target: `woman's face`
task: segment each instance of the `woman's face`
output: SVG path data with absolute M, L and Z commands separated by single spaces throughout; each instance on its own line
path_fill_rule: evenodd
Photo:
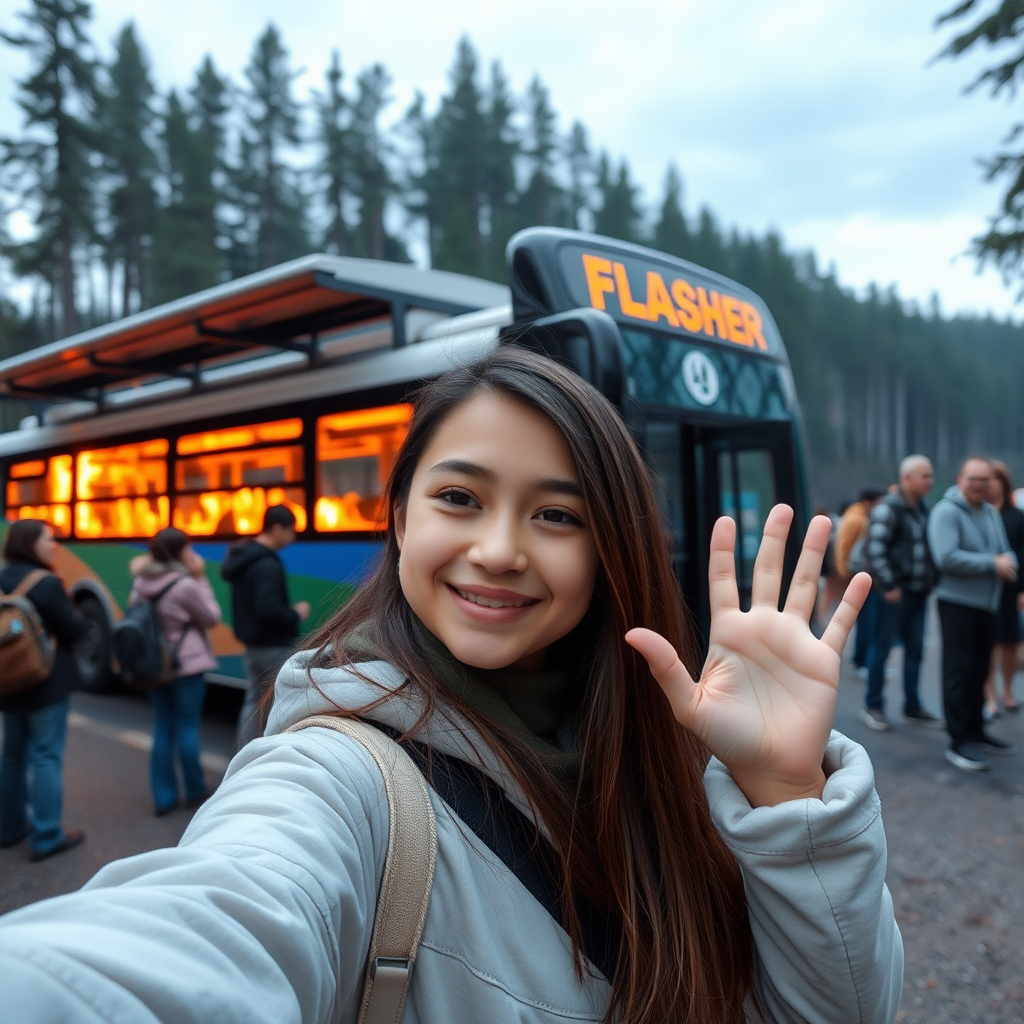
M 416 466 L 407 503 L 396 511 L 396 531 L 401 554 L 399 570 L 402 589 L 414 613 L 459 661 L 478 668 L 541 667 L 547 647 L 571 631 L 583 619 L 592 597 L 599 562 L 573 459 L 560 430 L 544 414 L 503 395 L 484 392 L 456 407 L 441 424 Z
M 53 560 L 56 554 L 57 546 L 52 530 L 49 526 L 44 526 L 42 531 L 34 547 L 34 552 L 39 562 L 47 566 L 52 566 Z

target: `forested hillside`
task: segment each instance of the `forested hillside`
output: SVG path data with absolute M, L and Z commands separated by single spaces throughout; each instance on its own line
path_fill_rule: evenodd
M 393 260 L 423 259 L 432 266 L 502 280 L 504 243 L 520 227 L 543 224 L 577 227 L 656 246 L 738 279 L 766 298 L 789 347 L 813 452 L 818 490 L 832 501 L 867 481 L 891 479 L 896 459 L 912 450 L 927 452 L 945 472 L 967 451 L 991 451 L 1024 470 L 1024 409 L 1016 393 L 1024 380 L 1024 329 L 989 319 L 944 319 L 936 309 L 920 312 L 887 291 L 857 296 L 817 268 L 813 255 L 787 252 L 779 235 L 754 236 L 724 229 L 710 210 L 684 207 L 680 164 L 685 172 L 686 152 L 668 154 L 662 194 L 645 203 L 624 157 L 604 152 L 583 123 L 564 124 L 539 77 L 519 91 L 496 62 L 484 68 L 467 38 L 458 44 L 443 97 L 418 96 L 406 111 L 393 108 L 390 73 L 378 63 L 350 75 L 336 50 L 309 96 L 299 97 L 286 43 L 272 24 L 255 42 L 242 81 L 231 82 L 208 55 L 188 83 L 155 83 L 144 42 L 131 22 L 118 34 L 109 61 L 99 59 L 90 32 L 90 5 L 82 0 L 31 0 L 0 26 L 4 43 L 27 54 L 31 70 L 17 84 L 22 130 L 0 141 L 0 210 L 10 229 L 0 235 L 6 280 L 23 282 L 19 305 L 0 295 L 0 357 L 314 250 Z M 5 409 L 7 426 L 25 410 Z

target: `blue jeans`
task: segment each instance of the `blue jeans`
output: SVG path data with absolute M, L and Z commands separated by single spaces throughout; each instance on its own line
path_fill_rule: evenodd
M 60 822 L 62 807 L 62 768 L 66 737 L 69 700 L 65 699 L 35 712 L 3 713 L 3 750 L 0 756 L 0 842 L 12 841 L 24 832 L 29 824 L 28 806 L 31 805 L 31 830 L 30 845 L 33 853 L 45 853 L 57 846 L 65 836 Z
M 858 668 L 866 668 L 868 661 L 868 655 L 878 616 L 878 604 L 883 600 L 876 590 L 872 589 L 869 593 L 858 616 L 854 641 L 853 663 Z
M 150 779 L 154 804 L 157 811 L 162 811 L 174 806 L 178 800 L 178 781 L 174 763 L 176 750 L 182 773 L 186 802 L 201 799 L 207 789 L 200 761 L 199 727 L 206 686 L 204 675 L 200 674 L 175 679 L 171 683 L 149 690 L 154 712 L 153 743 L 150 762 Z
M 865 703 L 868 708 L 882 708 L 886 661 L 897 636 L 901 639 L 904 649 L 904 713 L 914 713 L 921 709 L 918 688 L 923 645 L 927 595 L 903 591 L 900 602 L 892 604 L 879 595 L 876 623 L 868 654 L 868 682 Z

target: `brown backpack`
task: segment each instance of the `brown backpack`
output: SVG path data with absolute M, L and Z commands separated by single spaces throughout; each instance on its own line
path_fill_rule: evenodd
M 0 594 L 0 696 L 16 694 L 45 681 L 52 670 L 55 652 L 53 640 L 45 629 L 36 607 L 26 594 L 43 578 L 52 574 L 43 568 L 28 574 L 10 594 Z

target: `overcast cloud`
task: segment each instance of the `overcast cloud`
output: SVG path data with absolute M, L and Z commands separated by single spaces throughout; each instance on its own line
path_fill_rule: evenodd
M 161 87 L 187 84 L 205 52 L 238 82 L 255 38 L 271 19 L 281 30 L 295 66 L 306 70 L 295 86 L 299 97 L 320 86 L 331 48 L 339 48 L 349 83 L 364 65 L 383 61 L 395 78 L 392 119 L 400 118 L 418 87 L 433 100 L 443 91 L 457 38 L 468 33 L 485 65 L 500 58 L 520 94 L 535 72 L 549 85 L 563 131 L 575 117 L 587 124 L 595 145 L 628 157 L 649 205 L 657 202 L 666 165 L 674 161 L 684 176 L 688 214 L 707 203 L 725 224 L 749 231 L 780 230 L 790 248 L 814 249 L 822 266 L 834 262 L 841 282 L 859 289 L 873 281 L 923 303 L 937 291 L 944 314 L 966 309 L 1016 315 L 1013 293 L 992 270 L 978 276 L 973 259 L 962 254 L 995 207 L 1000 190 L 983 182 L 977 158 L 992 153 L 1017 111 L 983 92 L 965 97 L 961 90 L 980 66 L 978 60 L 929 63 L 951 33 L 933 30 L 934 20 L 953 0 L 860 0 L 707 0 L 703 3 L 655 0 L 608 3 L 578 0 L 492 0 L 487 5 L 445 0 L 372 3 L 343 0 L 174 0 L 170 3 L 94 0 L 94 37 L 106 57 L 119 26 L 134 17 Z M 26 68 L 20 56 L 5 46 L 0 52 L 0 134 L 19 130 L 13 82 Z M 0 28 L 14 30 L 22 0 L 0 0 Z

